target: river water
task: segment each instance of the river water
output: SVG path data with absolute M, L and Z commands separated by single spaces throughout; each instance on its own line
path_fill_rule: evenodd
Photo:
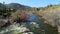
M 6 27 L 4 28 L 2 29 L 4 30 L 0 29 L 0 33 L 4 33 L 3 32 L 6 34 L 10 33 L 9 30 L 11 31 L 12 30 L 17 30 L 15 29 L 19 30 L 19 33 L 22 29 L 23 31 L 27 29 L 29 30 L 29 31 L 34 33 L 35 34 L 57 34 L 57 32 L 56 28 L 52 27 L 51 25 L 45 24 L 41 17 L 40 17 L 35 14 L 31 13 L 27 13 L 27 16 L 30 18 L 28 18 L 24 20 L 23 19 L 23 24 L 26 24 L 24 26 L 26 27 L 24 27 L 19 26 L 18 28 L 18 25 L 13 24 L 10 26 L 6 28 Z M 7 28 L 7 31 L 6 32 L 6 30 Z M 7 32 L 8 32 L 9 33 L 5 33 Z M 15 34 L 15 32 L 13 33 Z

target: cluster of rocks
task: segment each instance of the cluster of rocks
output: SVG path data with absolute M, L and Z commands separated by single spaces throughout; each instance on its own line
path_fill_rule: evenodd
M 51 25 L 45 24 L 43 20 L 38 16 L 34 14 L 30 13 L 28 13 L 29 18 L 26 19 L 20 22 L 15 22 L 17 21 L 13 22 L 12 23 L 14 24 L 10 24 L 10 25 L 6 27 L 0 28 L 0 34 L 50 34 L 48 33 L 53 34 L 57 34 L 57 32 L 56 28 L 52 27 Z M 4 24 L 4 26 L 5 26 L 5 25 Z M 52 32 L 51 33 L 51 31 L 52 31 Z

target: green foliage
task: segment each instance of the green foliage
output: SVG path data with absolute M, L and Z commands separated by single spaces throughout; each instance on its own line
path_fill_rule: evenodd
M 54 5 L 49 5 L 46 7 L 52 7 Z
M 11 8 L 9 8 L 4 4 L 0 3 L 0 15 L 4 17 L 5 19 L 5 17 L 9 17 L 11 13 L 11 12 L 15 12 L 17 10 L 15 9 L 11 10 Z
M 38 12 L 40 9 L 40 8 L 36 8 Z

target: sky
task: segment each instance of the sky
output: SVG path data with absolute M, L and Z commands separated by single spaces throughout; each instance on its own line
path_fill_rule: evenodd
M 0 4 L 1 3 L 5 2 L 5 4 L 14 3 L 19 3 L 20 4 L 29 6 L 34 7 L 44 7 L 51 4 L 53 5 L 58 4 L 60 3 L 60 0 L 0 0 Z

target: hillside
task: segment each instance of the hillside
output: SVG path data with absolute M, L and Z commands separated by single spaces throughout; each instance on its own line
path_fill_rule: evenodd
M 7 7 L 14 9 L 26 10 L 31 10 L 31 7 L 24 5 L 17 3 L 9 3 L 11 4 L 7 4 Z
M 60 16 L 60 5 L 53 5 L 49 7 L 46 7 L 42 9 L 39 11 L 39 15 L 43 16 L 43 18 L 44 18 L 50 22 L 53 23 L 55 23 L 56 18 L 57 20 Z M 53 24 L 55 25 L 57 24 Z
M 59 5 L 54 5 L 45 7 L 42 9 L 40 9 L 39 13 L 38 11 L 38 15 L 42 17 L 45 21 L 45 23 L 49 24 L 55 27 L 57 26 L 58 27 L 58 31 L 60 31 L 59 27 L 60 29 L 60 3 Z
M 1 10 L 0 11 L 2 11 L 0 17 L 1 16 L 2 16 L 4 17 L 0 18 L 0 34 L 27 34 L 25 33 L 30 34 L 58 34 L 58 32 L 57 28 L 58 26 L 56 28 L 56 25 L 58 25 L 60 24 L 55 24 L 58 22 L 55 22 L 59 20 L 57 19 L 60 13 L 58 12 L 60 12 L 59 7 L 59 5 L 53 5 L 55 6 L 50 5 L 46 7 L 40 8 L 35 8 L 37 7 L 33 8 L 35 7 L 31 7 L 23 5 L 16 3 L 11 3 L 9 4 L 4 4 L 4 7 L 2 4 L 2 9 L 3 9 L 3 10 Z M 4 9 L 3 8 L 5 8 L 7 9 Z M 12 9 L 14 10 L 11 10 Z M 29 11 L 30 11 L 30 12 L 29 13 Z

